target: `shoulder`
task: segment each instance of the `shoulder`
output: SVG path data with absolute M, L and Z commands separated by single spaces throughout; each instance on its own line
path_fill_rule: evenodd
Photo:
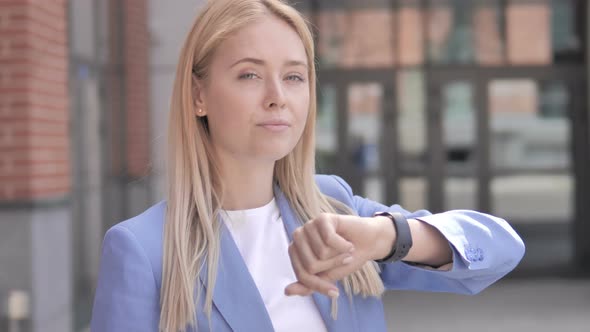
M 138 215 L 114 225 L 113 227 L 121 227 L 126 229 L 132 233 L 139 241 L 152 239 L 155 237 L 161 237 L 165 218 L 166 206 L 166 201 L 162 201 L 157 203 Z
M 156 280 L 160 285 L 163 245 L 163 228 L 165 220 L 166 206 L 166 202 L 161 201 L 138 215 L 114 225 L 107 232 L 105 236 L 105 243 L 108 241 L 123 241 L 134 242 L 132 246 L 128 246 L 136 249 L 142 251 L 142 256 L 145 256 L 150 263 Z
M 315 176 L 316 183 L 323 194 L 331 197 L 349 206 L 353 207 L 353 195 L 351 187 L 344 180 L 338 176 L 334 175 L 327 175 L 319 174 Z
M 96 286 L 92 311 L 91 327 L 92 331 L 154 331 L 158 325 L 159 313 L 159 292 L 161 284 L 162 233 L 166 204 L 162 202 L 151 207 L 139 215 L 112 226 L 105 235 L 102 247 L 102 253 Z

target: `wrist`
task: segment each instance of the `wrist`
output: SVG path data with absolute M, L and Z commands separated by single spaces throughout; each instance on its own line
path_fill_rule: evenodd
M 372 221 L 376 229 L 377 234 L 376 237 L 375 250 L 373 255 L 372 260 L 379 260 L 384 258 L 389 255 L 391 251 L 395 244 L 396 238 L 396 230 L 393 224 L 389 218 L 384 216 L 374 216 Z

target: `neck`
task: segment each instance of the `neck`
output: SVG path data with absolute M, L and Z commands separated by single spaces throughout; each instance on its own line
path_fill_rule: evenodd
M 252 160 L 237 160 L 221 157 L 221 166 L 222 180 L 224 189 L 223 196 L 222 209 L 227 210 L 242 210 L 255 208 L 263 206 L 272 200 L 273 195 L 273 182 L 274 162 L 264 162 Z

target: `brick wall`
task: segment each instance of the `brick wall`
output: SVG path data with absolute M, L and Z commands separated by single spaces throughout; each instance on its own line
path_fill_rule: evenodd
M 0 1 L 0 201 L 23 201 L 61 197 L 70 192 L 70 166 L 68 121 L 69 117 L 67 58 L 66 0 L 49 2 L 41 1 Z
M 109 60 L 112 70 L 107 73 L 107 77 L 109 92 L 109 102 L 111 106 L 110 126 L 112 134 L 111 155 L 111 161 L 112 173 L 135 178 L 145 176 L 149 170 L 150 157 L 149 86 L 148 64 L 149 44 L 149 33 L 147 27 L 148 5 L 146 0 L 128 0 L 123 2 L 116 0 L 110 0 L 110 36 L 109 40 L 110 54 Z
M 125 104 L 126 110 L 127 145 L 126 149 L 127 159 L 127 173 L 132 177 L 140 177 L 146 175 L 149 167 L 150 144 L 149 111 L 149 79 L 148 70 L 149 38 L 147 26 L 148 15 L 147 10 L 147 0 L 128 0 L 124 2 L 125 8 L 125 67 L 126 77 L 125 82 L 126 100 Z

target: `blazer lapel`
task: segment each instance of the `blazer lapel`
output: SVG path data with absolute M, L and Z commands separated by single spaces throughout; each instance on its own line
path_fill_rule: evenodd
M 340 282 L 337 283 L 340 295 L 338 299 L 338 311 L 337 320 L 332 319 L 331 312 L 331 299 L 325 295 L 315 292 L 311 294 L 321 315 L 328 331 L 352 331 L 356 329 L 352 326 L 352 322 L 356 321 L 356 313 L 353 309 L 353 303 L 346 294 Z M 297 217 L 284 194 L 276 184 L 274 188 L 275 195 L 289 240 L 292 241 L 292 235 L 295 229 L 301 226 L 302 222 Z
M 221 228 L 221 236 L 220 255 L 216 282 L 213 294 L 213 303 L 233 331 L 273 331 L 273 326 L 263 301 L 243 259 L 231 235 L 220 218 Z M 207 284 L 207 275 L 208 267 L 205 263 L 199 277 L 205 288 Z

